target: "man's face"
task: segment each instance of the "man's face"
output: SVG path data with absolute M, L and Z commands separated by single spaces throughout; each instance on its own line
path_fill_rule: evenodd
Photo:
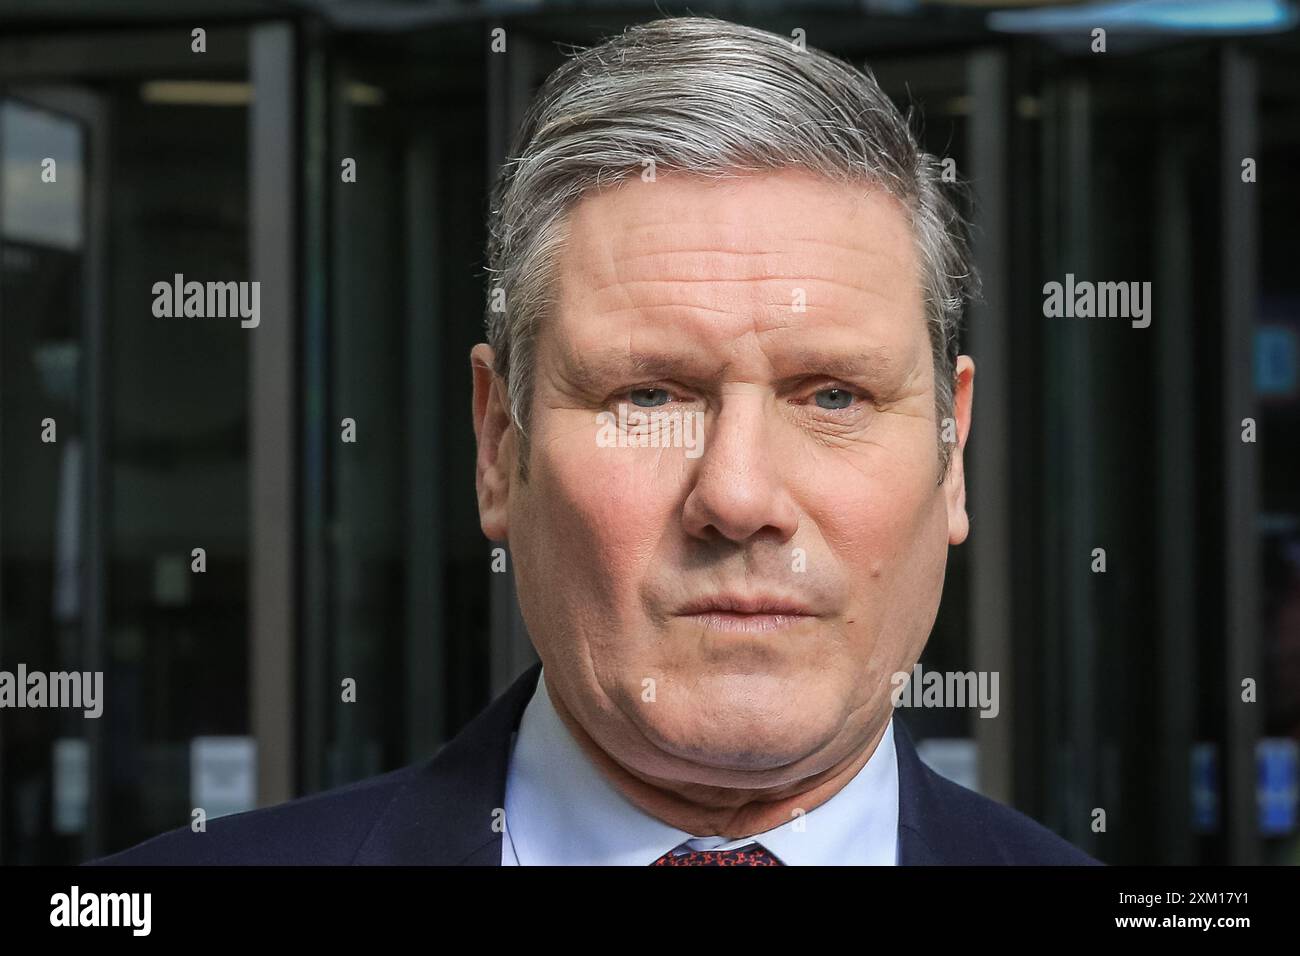
M 883 191 L 843 186 L 793 170 L 720 182 L 670 174 L 589 195 L 573 209 L 559 276 L 557 311 L 537 339 L 528 483 L 517 478 L 519 446 L 484 344 L 475 349 L 480 513 L 486 535 L 509 542 L 522 612 L 553 691 L 606 753 L 641 776 L 717 786 L 778 786 L 830 768 L 874 738 L 890 715 L 891 675 L 911 669 L 929 636 L 940 598 L 948 546 L 967 534 L 961 455 L 969 423 L 972 365 L 962 356 L 955 385 L 958 442 L 951 471 L 941 486 L 932 359 L 914 242 L 903 208 Z M 635 441 L 612 441 L 621 402 L 630 410 L 703 417 L 699 447 L 638 447 Z M 784 614 L 692 613 L 698 601 L 771 599 L 788 607 Z

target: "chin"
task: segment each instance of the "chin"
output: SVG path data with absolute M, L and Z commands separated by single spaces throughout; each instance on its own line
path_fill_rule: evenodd
M 826 715 L 813 705 L 792 715 L 790 708 L 791 698 L 787 695 L 780 700 L 751 697 L 746 700 L 698 701 L 684 711 L 664 711 L 650 714 L 641 728 L 650 741 L 664 753 L 700 766 L 739 771 L 772 770 L 792 765 L 814 754 L 828 743 L 834 734 L 833 721 L 824 727 L 808 724 L 809 719 Z

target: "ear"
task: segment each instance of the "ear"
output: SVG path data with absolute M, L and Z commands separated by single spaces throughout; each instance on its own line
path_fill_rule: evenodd
M 950 467 L 944 481 L 944 489 L 947 505 L 950 545 L 960 545 L 966 538 L 969 530 L 969 520 L 966 508 L 966 495 L 964 473 L 964 452 L 971 424 L 973 393 L 973 379 L 975 371 L 973 360 L 968 355 L 959 355 L 954 373 L 954 398 L 953 405 L 956 422 L 956 445 L 952 450 Z
M 508 505 L 511 479 L 515 472 L 515 433 L 509 413 L 504 384 L 494 371 L 494 352 L 488 344 L 481 343 L 473 347 L 470 355 L 473 377 L 473 422 L 477 446 L 476 465 L 476 489 L 482 531 L 489 540 L 504 541 L 508 539 Z

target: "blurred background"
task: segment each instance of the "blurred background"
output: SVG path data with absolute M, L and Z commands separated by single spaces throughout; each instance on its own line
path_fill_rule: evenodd
M 706 13 L 766 28 L 871 67 L 888 93 L 914 113 L 925 144 L 972 183 L 976 253 L 987 287 L 963 340 L 980 368 L 968 462 L 972 536 L 952 552 L 943 606 L 922 667 L 1000 673 L 1001 711 L 901 711 L 936 769 L 1028 813 L 1108 863 L 1296 863 L 1300 706 L 1299 334 L 1300 90 L 1296 9 L 1284 0 L 1002 4 L 908 0 L 695 2 L 240 0 L 0 0 L 0 670 L 103 671 L 106 702 L 99 720 L 75 710 L 0 710 L 0 863 L 78 863 L 189 822 L 192 806 L 228 813 L 319 791 L 428 757 L 534 659 L 505 574 L 494 574 L 475 506 L 468 350 L 482 338 L 486 190 L 532 92 L 566 50 L 663 14 Z M 1153 282 L 1153 322 L 1043 318 L 1043 285 L 1066 277 Z M 189 280 L 259 280 L 262 323 L 154 317 L 152 285 L 179 272 Z M 57 159 L 57 182 L 41 182 L 44 158 Z M 356 703 L 339 701 L 346 677 L 356 679 Z M 491 52 L 493 28 L 505 28 L 506 52 Z M 342 419 L 356 421 L 356 442 L 340 441 Z M 45 418 L 57 422 L 57 442 L 41 441 Z M 1106 573 L 1093 573 L 1094 549 L 1105 548 Z

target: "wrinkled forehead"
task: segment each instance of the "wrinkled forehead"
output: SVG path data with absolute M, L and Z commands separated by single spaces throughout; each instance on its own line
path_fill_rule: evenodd
M 650 183 L 638 178 L 584 197 L 571 211 L 558 268 L 554 336 L 548 335 L 562 355 L 579 362 L 588 354 L 685 343 L 722 356 L 740 340 L 758 338 L 767 353 L 807 353 L 811 346 L 898 363 L 928 341 L 914 235 L 905 206 L 882 189 L 834 182 L 799 172 L 786 171 L 720 180 L 670 174 Z
M 898 256 L 915 258 L 909 215 L 903 203 L 882 187 L 866 181 L 852 183 L 836 182 L 798 169 L 731 175 L 722 179 L 679 172 L 661 173 L 650 182 L 634 175 L 608 187 L 587 192 L 570 210 L 566 219 L 567 245 L 579 254 L 578 263 L 594 266 L 608 260 L 601 252 L 615 252 L 611 245 L 671 250 L 675 245 L 688 246 L 695 239 L 710 238 L 718 251 L 735 254 L 768 253 L 782 249 L 782 240 L 823 243 L 828 254 L 874 252 L 881 246 L 893 246 Z

